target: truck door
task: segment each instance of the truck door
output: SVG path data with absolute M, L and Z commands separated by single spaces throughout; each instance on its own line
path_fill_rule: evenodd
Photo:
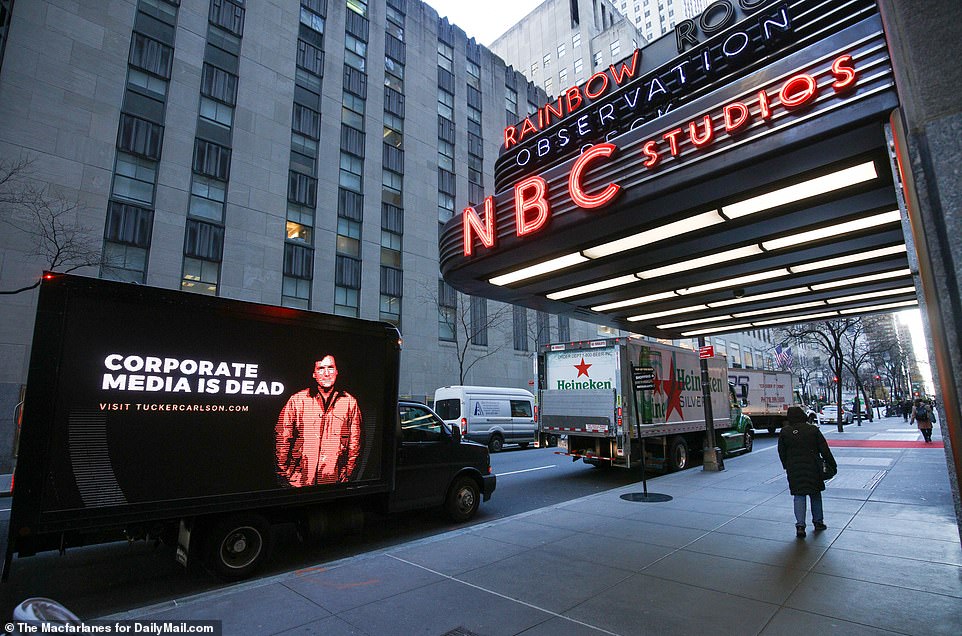
M 426 408 L 415 405 L 401 405 L 399 409 L 402 437 L 398 451 L 396 485 L 392 502 L 394 509 L 401 509 L 439 504 L 443 501 L 451 474 L 452 438 L 442 421 Z

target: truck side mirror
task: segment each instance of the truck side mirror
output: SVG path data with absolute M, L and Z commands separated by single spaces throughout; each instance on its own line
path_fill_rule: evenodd
M 460 444 L 462 438 L 460 428 L 456 425 L 452 425 L 454 426 L 450 426 L 452 440 L 454 444 Z

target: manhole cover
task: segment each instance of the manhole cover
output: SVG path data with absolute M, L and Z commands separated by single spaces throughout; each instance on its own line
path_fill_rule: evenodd
M 621 499 L 628 501 L 654 503 L 671 501 L 673 497 L 665 494 L 651 493 L 629 493 L 627 494 L 621 495 Z

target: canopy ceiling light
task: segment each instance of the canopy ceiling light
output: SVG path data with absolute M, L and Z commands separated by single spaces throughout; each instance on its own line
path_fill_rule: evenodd
M 613 287 L 621 286 L 637 282 L 638 279 L 632 274 L 614 278 L 550 293 L 545 296 L 552 300 L 558 300 L 589 293 L 599 291 Z
M 914 286 L 886 290 L 863 294 L 853 295 L 830 299 L 827 301 L 831 304 L 838 304 L 852 302 L 857 302 L 863 300 L 870 300 L 890 296 L 910 293 L 914 294 L 916 291 Z
M 726 220 L 716 209 L 678 221 L 674 222 L 584 250 L 580 253 L 589 258 L 595 259 L 630 250 L 663 240 L 668 239 L 717 224 L 722 223 Z
M 717 321 L 732 319 L 733 315 L 724 315 L 707 318 L 697 319 L 674 323 L 660 325 L 656 325 L 658 329 L 670 329 L 684 326 L 688 326 L 713 322 L 719 322 Z
M 834 225 L 803 232 L 780 238 L 762 242 L 760 246 L 767 251 L 772 251 L 832 237 L 862 230 L 890 223 L 900 222 L 901 218 L 899 211 L 896 210 Z
M 631 316 L 626 319 L 627 321 L 632 322 L 641 321 L 665 316 L 692 312 L 707 309 L 707 305 L 694 305 L 696 306 L 691 306 L 667 310 L 640 315 Z
M 872 305 L 858 308 L 846 309 L 840 311 L 841 314 L 849 314 L 873 311 L 880 311 L 892 309 L 909 307 L 918 305 L 918 300 L 909 300 L 911 301 L 906 301 L 876 305 Z
M 878 177 L 874 162 L 870 161 L 858 165 L 805 181 L 722 207 L 722 213 L 730 219 L 738 218 L 776 207 L 803 200 L 874 179 Z
M 790 266 L 793 273 L 801 273 L 851 264 L 852 263 L 906 252 L 906 246 L 903 244 L 867 251 L 859 254 L 847 255 L 810 263 Z
M 728 287 L 737 287 L 742 285 L 786 276 L 791 273 L 788 268 L 779 268 L 779 269 L 764 271 L 723 280 L 691 287 L 678 290 L 679 295 L 684 295 L 697 294 Z
M 823 290 L 846 286 L 895 278 L 906 277 L 911 275 L 911 270 L 907 268 L 896 270 L 847 279 L 832 281 L 824 283 L 814 284 L 809 287 L 813 290 Z
M 824 307 L 826 303 L 823 300 L 808 302 L 791 305 L 751 311 L 747 312 L 733 313 L 733 317 L 738 318 L 744 318 L 753 316 L 784 312 L 785 311 L 793 311 L 803 309 L 807 309 L 815 307 Z
M 582 263 L 589 260 L 579 253 L 574 253 L 546 261 L 499 276 L 489 279 L 490 283 L 497 286 L 502 286 L 517 282 L 521 280 L 538 276 Z
M 678 295 L 673 291 L 666 291 L 616 302 L 590 307 L 594 311 L 608 311 L 613 309 L 617 309 L 634 305 L 642 304 L 659 300 L 663 300 Z
M 726 331 L 737 331 L 746 330 L 752 328 L 752 323 L 748 322 L 749 323 L 743 323 L 707 329 L 691 331 L 682 333 L 683 336 L 688 337 L 714 333 Z
M 710 308 L 714 308 L 764 300 L 789 296 L 807 293 L 811 291 L 809 287 L 799 287 L 785 290 L 730 299 L 726 300 L 707 303 Z
M 752 322 L 753 327 L 766 326 L 777 324 L 796 322 L 805 322 L 813 320 L 838 316 L 838 311 L 828 311 L 814 314 L 807 314 L 789 317 L 783 317 L 761 321 Z
M 636 273 L 637 277 L 645 280 L 722 263 L 749 257 L 764 253 L 759 245 L 749 245 L 700 257 L 693 259 Z

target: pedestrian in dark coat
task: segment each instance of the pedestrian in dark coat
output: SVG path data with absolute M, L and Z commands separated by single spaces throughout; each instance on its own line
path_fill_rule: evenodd
M 825 489 L 823 463 L 830 467 L 833 473 L 837 471 L 837 464 L 819 428 L 809 424 L 802 408 L 793 406 L 789 408 L 787 413 L 788 425 L 781 428 L 778 443 L 778 452 L 783 467 L 787 473 L 790 491 L 794 498 L 794 509 L 796 520 L 796 536 L 802 538 L 806 536 L 805 525 L 807 498 L 811 498 L 812 516 L 815 531 L 825 530 L 821 492 Z

